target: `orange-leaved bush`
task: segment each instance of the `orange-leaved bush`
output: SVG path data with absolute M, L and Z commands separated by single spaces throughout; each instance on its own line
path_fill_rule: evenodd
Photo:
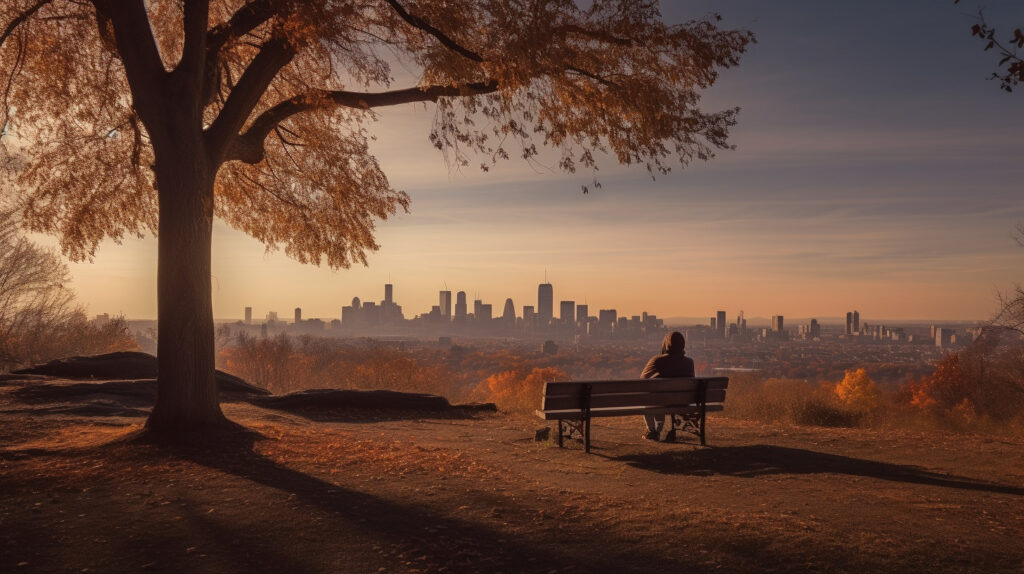
M 492 375 L 480 384 L 477 395 L 496 403 L 499 408 L 516 411 L 528 411 L 540 408 L 544 385 L 548 382 L 568 379 L 566 375 L 562 370 L 552 367 L 536 367 L 527 373 L 520 371 L 506 371 Z
M 842 381 L 836 384 L 833 392 L 844 405 L 860 412 L 867 412 L 876 409 L 880 404 L 881 394 L 877 384 L 870 378 L 865 369 L 860 368 L 853 370 L 847 370 Z

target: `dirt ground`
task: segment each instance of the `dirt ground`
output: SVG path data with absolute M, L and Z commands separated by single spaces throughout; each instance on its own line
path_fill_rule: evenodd
M 543 421 L 524 414 L 445 415 L 345 410 L 313 413 L 273 411 L 241 401 L 224 403 L 225 414 L 249 429 L 191 448 L 161 446 L 134 440 L 147 412 L 144 398 L 97 394 L 73 399 L 30 392 L 36 381 L 0 381 L 0 572 L 733 572 L 1024 572 L 1024 441 L 958 434 L 772 427 L 716 415 L 709 419 L 708 446 L 642 442 L 639 419 L 599 420 L 593 427 L 594 452 L 587 456 L 577 442 L 563 448 L 533 439 Z

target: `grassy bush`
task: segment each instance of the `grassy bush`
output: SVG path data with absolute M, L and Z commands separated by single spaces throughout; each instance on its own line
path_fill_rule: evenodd
M 778 378 L 764 380 L 752 375 L 742 375 L 731 378 L 726 408 L 729 415 L 767 423 L 779 423 L 832 427 L 853 427 L 862 425 L 866 419 L 863 414 L 841 402 L 832 390 L 832 385 L 822 385 L 801 380 Z

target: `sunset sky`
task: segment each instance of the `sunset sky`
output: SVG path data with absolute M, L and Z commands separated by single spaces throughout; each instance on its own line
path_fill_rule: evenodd
M 662 3 L 666 21 L 679 22 L 717 10 L 727 26 L 753 29 L 759 38 L 737 68 L 726 71 L 704 102 L 706 110 L 738 105 L 743 109 L 730 139 L 738 148 L 653 181 L 643 168 L 623 168 L 606 158 L 598 175 L 604 188 L 581 194 L 592 174 L 567 175 L 511 159 L 485 175 L 474 168 L 452 171 L 427 140 L 433 108 L 421 105 L 383 110 L 374 129 L 377 155 L 394 185 L 412 196 L 411 213 L 378 224 L 380 251 L 370 256 L 369 266 L 336 271 L 299 264 L 218 223 L 214 235 L 214 313 L 217 318 L 238 318 L 248 304 L 259 319 L 272 309 L 289 318 L 294 307 L 303 307 L 305 317 L 336 318 L 351 299 L 382 300 L 384 283 L 390 281 L 407 317 L 430 311 L 444 286 L 500 307 L 511 296 L 520 314 L 524 304 L 533 305 L 546 270 L 557 300 L 570 299 L 630 315 L 646 310 L 661 316 L 709 316 L 719 309 L 755 316 L 837 316 L 856 308 L 865 319 L 985 319 L 996 309 L 996 295 L 1024 279 L 1024 248 L 1015 243 L 1012 230 L 1024 220 L 1024 91 L 1007 95 L 989 77 L 999 58 L 969 33 L 978 5 L 969 1 L 868 1 L 856 2 L 711 0 Z M 156 241 L 148 239 L 103 244 L 93 262 L 72 264 L 73 287 L 90 312 L 156 317 Z M 1024 3 L 1006 0 L 985 2 L 987 18 L 1007 36 L 1024 23 Z

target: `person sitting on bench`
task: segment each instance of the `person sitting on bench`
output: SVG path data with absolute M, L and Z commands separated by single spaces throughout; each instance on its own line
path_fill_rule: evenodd
M 685 355 L 685 338 L 680 332 L 674 331 L 665 336 L 662 346 L 662 354 L 652 357 L 647 363 L 641 374 L 641 378 L 655 378 L 695 377 L 694 361 Z M 644 415 L 647 430 L 642 439 L 659 441 L 662 421 L 669 415 Z M 675 441 L 674 430 L 670 430 L 664 440 L 668 441 Z

